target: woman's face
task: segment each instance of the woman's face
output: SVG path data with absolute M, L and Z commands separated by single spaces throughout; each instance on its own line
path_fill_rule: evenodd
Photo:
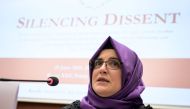
M 107 97 L 111 96 L 116 93 L 121 89 L 121 66 L 115 51 L 114 49 L 104 49 L 99 55 L 97 59 L 99 61 L 95 61 L 94 66 L 94 68 L 92 74 L 92 87 L 96 94 L 102 97 Z

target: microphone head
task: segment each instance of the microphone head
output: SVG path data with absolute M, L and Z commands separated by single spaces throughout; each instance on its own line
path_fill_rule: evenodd
M 49 77 L 47 82 L 48 84 L 48 85 L 52 86 L 56 86 L 59 82 L 58 78 L 56 77 Z

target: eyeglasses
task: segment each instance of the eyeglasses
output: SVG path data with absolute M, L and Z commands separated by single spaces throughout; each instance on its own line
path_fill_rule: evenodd
M 94 69 L 97 69 L 100 68 L 105 62 L 106 66 L 106 67 L 110 68 L 108 69 L 116 70 L 121 68 L 121 64 L 123 64 L 117 59 L 114 58 L 110 59 L 106 61 L 102 60 L 103 59 L 98 59 L 94 61 Z

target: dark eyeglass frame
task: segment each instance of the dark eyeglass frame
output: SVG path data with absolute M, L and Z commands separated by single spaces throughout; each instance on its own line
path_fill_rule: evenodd
M 105 61 L 102 59 L 96 59 L 93 63 L 93 67 L 94 69 L 98 69 L 98 68 L 102 67 L 102 66 L 105 62 L 106 67 L 110 69 L 115 70 L 120 69 L 122 65 L 122 62 L 117 58 L 112 58 L 108 59 L 107 61 Z

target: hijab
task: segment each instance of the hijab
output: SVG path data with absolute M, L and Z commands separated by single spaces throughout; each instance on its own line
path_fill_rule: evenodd
M 81 101 L 80 105 L 81 109 L 134 109 L 134 106 L 142 105 L 143 104 L 143 100 L 141 99 L 140 95 L 143 91 L 145 88 L 145 87 L 142 80 L 143 68 L 142 64 L 136 53 L 130 49 L 126 46 L 118 42 L 111 37 L 109 36 L 103 43 L 95 53 L 90 60 L 89 67 L 89 71 L 90 81 L 88 89 L 88 93 Z M 102 50 L 106 48 L 109 48 L 110 46 L 115 50 L 117 55 L 122 63 L 122 86 L 120 90 L 115 94 L 109 97 L 101 97 L 96 94 L 93 90 L 92 85 L 92 75 L 93 67 L 91 63 L 92 62 L 96 59 Z

